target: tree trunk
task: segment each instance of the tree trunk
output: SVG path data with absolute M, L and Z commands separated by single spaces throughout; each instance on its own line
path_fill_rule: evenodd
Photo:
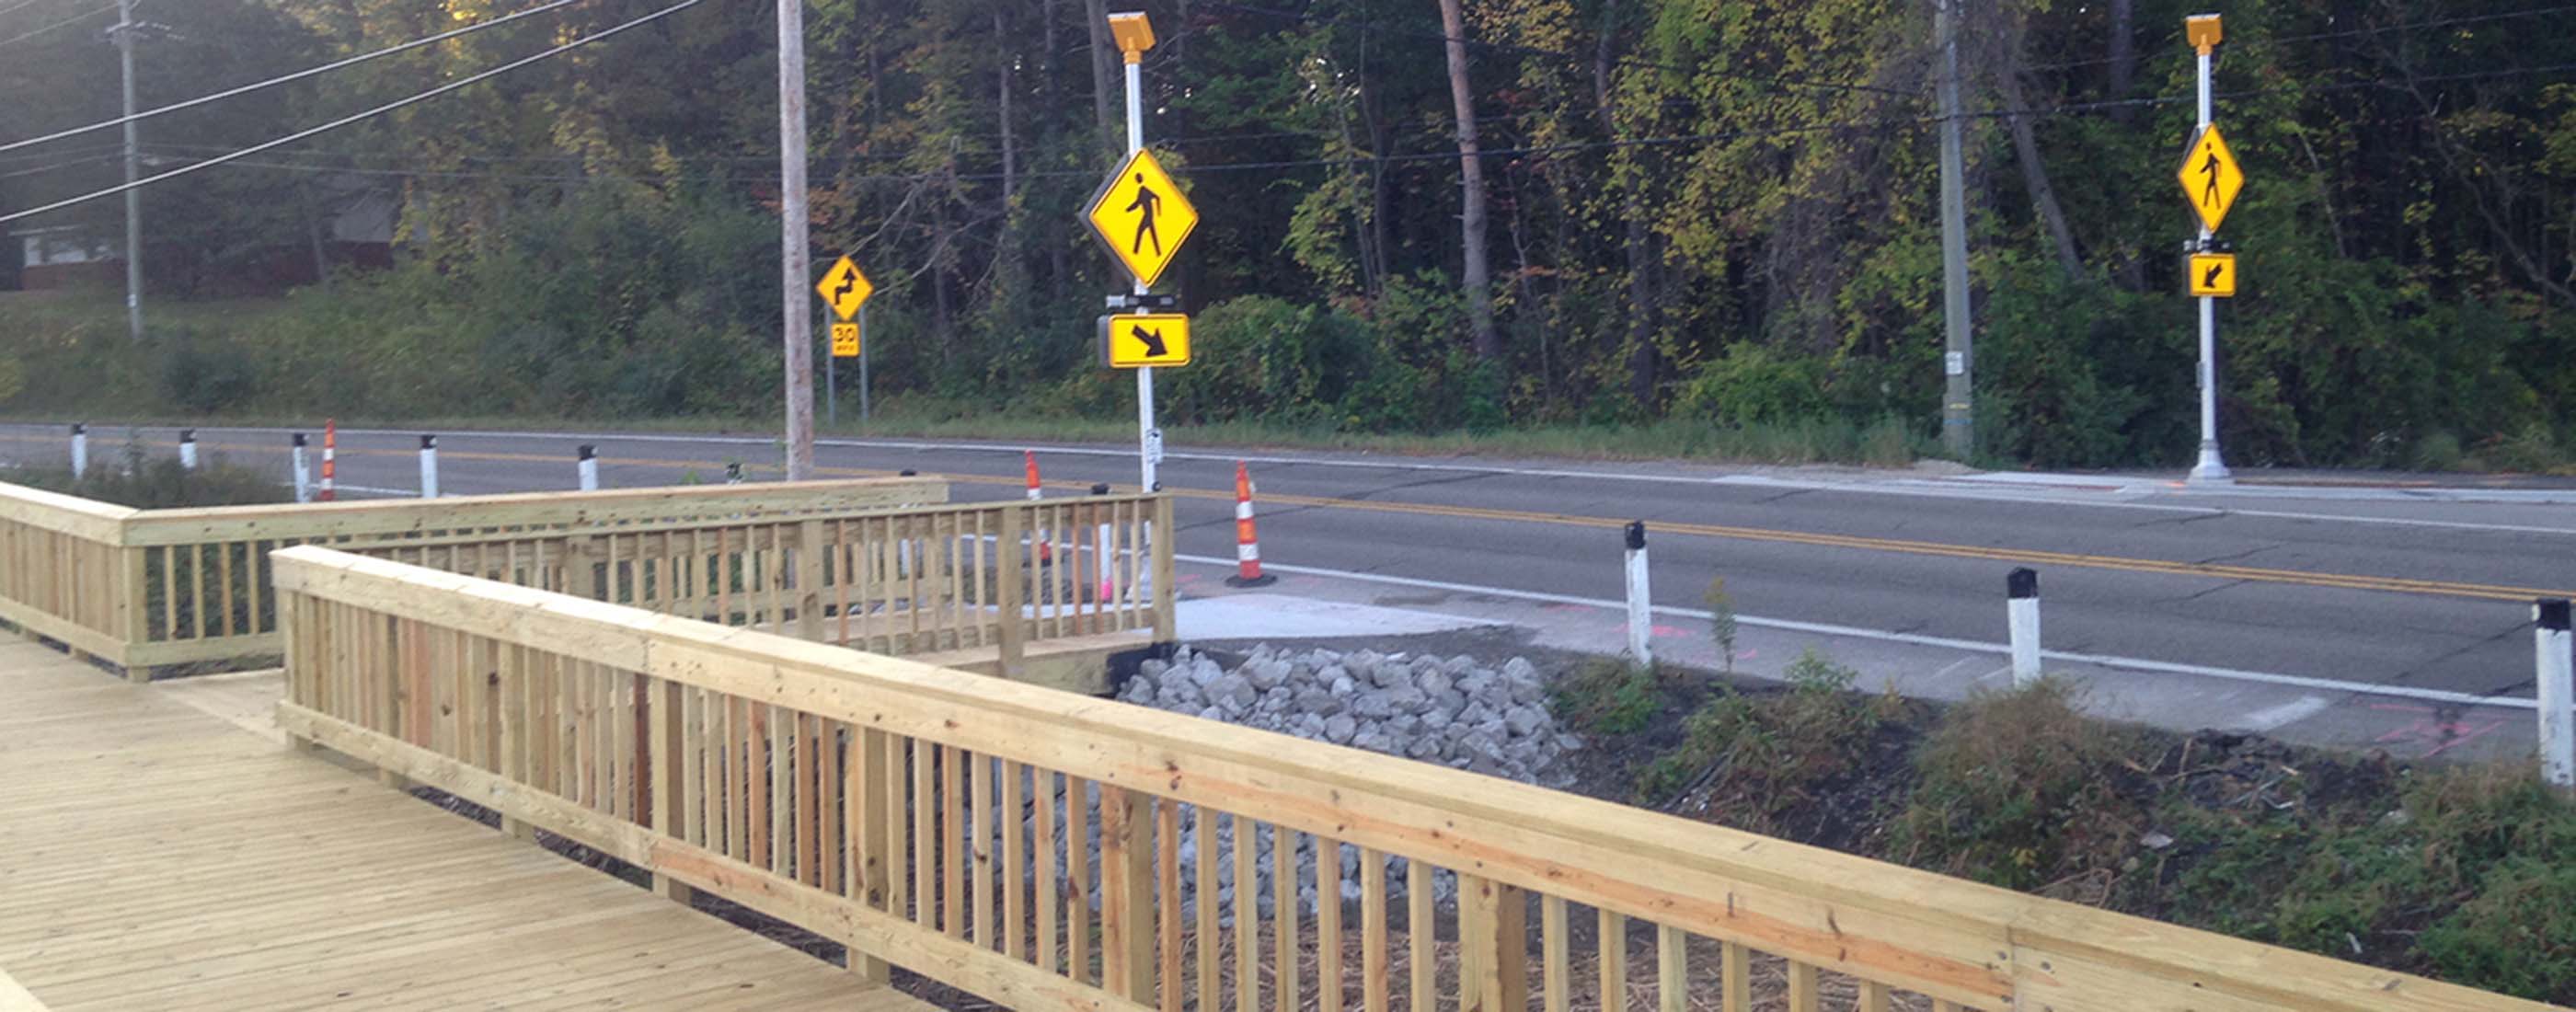
M 2108 0 L 2110 26 L 2107 52 L 2108 76 L 2107 97 L 2113 99 L 2127 98 L 2133 83 L 2136 64 L 2134 49 L 2134 0 Z M 2132 110 L 2120 107 L 2117 118 L 2125 120 Z
M 1632 178 L 1624 182 L 1612 179 L 1620 191 L 1624 223 L 1623 252 L 1628 274 L 1629 304 L 1626 319 L 1627 364 L 1629 393 L 1641 411 L 1650 414 L 1656 409 L 1656 389 L 1659 364 L 1654 338 L 1659 307 L 1654 294 L 1654 268 L 1649 231 L 1636 189 L 1639 180 Z M 1596 106 L 1605 136 L 1615 141 L 1621 138 L 1612 91 L 1612 60 L 1617 23 L 1617 0 L 1604 4 L 1602 29 L 1596 46 L 1593 72 Z M 1607 156 L 1613 167 L 1604 171 L 1615 176 L 1618 153 Z
M 1487 211 L 1472 92 L 1468 74 L 1464 26 L 1459 0 L 1439 0 L 1444 29 L 1448 73 L 1457 124 L 1456 135 L 1461 168 L 1463 266 L 1461 288 L 1468 305 L 1473 350 L 1480 359 L 1491 361 L 1499 356 L 1499 339 L 1494 326 L 1486 245 Z
M 2084 266 L 2062 206 L 2057 198 L 2037 146 L 2018 78 L 2019 55 L 2016 51 L 2011 62 L 1996 74 L 1996 82 L 2009 111 L 2009 125 L 2017 160 L 2020 164 L 2025 186 L 2035 210 L 2050 234 L 2061 267 L 2070 279 L 2082 276 Z
M 1001 166 L 1001 199 L 1004 206 L 1003 228 L 1008 231 L 1011 220 L 1009 205 L 1014 194 L 1016 158 L 1015 140 L 1013 132 L 1013 82 L 1010 37 L 1004 15 L 1004 6 L 997 3 L 991 9 L 996 35 L 998 114 Z
M 1106 23 L 1107 7 L 1106 0 L 1085 0 L 1086 17 L 1088 24 L 1096 117 L 1101 139 L 1114 167 L 1116 160 L 1125 154 L 1125 134 L 1120 110 L 1123 85 L 1119 63 L 1120 57 Z

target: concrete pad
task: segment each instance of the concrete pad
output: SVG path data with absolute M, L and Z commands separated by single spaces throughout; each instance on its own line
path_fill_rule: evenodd
M 1402 636 L 1455 631 L 1497 624 L 1483 618 L 1280 594 L 1250 593 L 1179 601 L 1176 613 L 1178 634 L 1183 641 L 1274 639 L 1314 639 L 1379 636 Z

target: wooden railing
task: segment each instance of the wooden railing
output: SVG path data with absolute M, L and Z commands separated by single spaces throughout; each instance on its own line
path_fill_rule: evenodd
M 945 504 L 948 485 L 935 477 L 744 485 L 139 511 L 0 482 L 0 618 L 116 664 L 140 679 L 159 666 L 275 655 L 279 650 L 267 554 L 277 548 L 310 543 L 350 545 L 533 531 L 605 529 L 666 521 L 854 515 L 896 507 Z
M 795 516 L 725 518 L 633 524 L 604 529 L 445 534 L 343 547 L 354 553 L 725 625 L 752 628 L 894 656 L 992 648 L 1003 675 L 1015 672 L 1029 643 L 1143 630 L 1159 642 L 1173 639 L 1172 544 L 1150 532 L 1171 529 L 1169 498 L 1143 494 Z
M 282 725 L 292 736 L 499 811 L 508 827 L 550 830 L 649 872 L 666 896 L 701 890 L 849 945 L 853 971 L 880 976 L 891 963 L 1014 1009 L 1421 1012 L 1441 1007 L 1498 1012 L 1703 1008 L 1838 1007 L 2081 1009 L 2538 1010 L 2540 1005 L 1972 884 L 1652 813 L 1418 763 L 800 641 L 312 548 L 276 556 L 288 641 Z M 1300 903 L 1304 889 L 1353 902 Z M 1301 874 L 1299 851 L 1328 856 Z

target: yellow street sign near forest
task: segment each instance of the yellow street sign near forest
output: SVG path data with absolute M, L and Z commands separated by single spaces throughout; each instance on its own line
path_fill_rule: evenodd
M 1084 217 L 1112 254 L 1140 284 L 1151 285 L 1163 274 L 1200 219 L 1198 213 L 1148 151 L 1138 150 L 1112 175 L 1090 204 Z
M 815 289 L 841 321 L 851 321 L 873 292 L 873 285 L 847 256 L 841 256 L 826 273 Z
M 860 355 L 861 345 L 861 328 L 857 322 L 836 322 L 831 325 L 831 352 L 834 358 L 855 358 Z
M 2186 196 L 2206 229 L 2215 234 L 2244 184 L 2245 178 L 2241 167 L 2226 144 L 2217 126 L 2213 124 L 2200 131 L 2176 175 Z
M 2188 266 L 2190 294 L 2196 297 L 2232 298 L 2236 294 L 2238 283 L 2235 254 L 2226 253 L 2196 253 L 2190 255 Z
M 1114 368 L 1173 367 L 1188 365 L 1191 361 L 1190 324 L 1186 314 L 1116 314 L 1101 317 L 1101 340 L 1105 363 Z

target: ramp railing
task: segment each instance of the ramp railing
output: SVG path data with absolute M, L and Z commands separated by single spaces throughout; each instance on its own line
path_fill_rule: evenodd
M 1754 1007 L 1892 1009 L 2540 1010 L 2541 1005 L 2007 891 L 1465 772 L 664 614 L 308 547 L 275 556 L 288 664 L 280 724 L 292 736 L 498 811 L 509 825 L 551 831 L 648 872 L 666 896 L 702 891 L 849 945 L 853 971 L 880 977 L 896 965 L 1013 1009 L 1480 1010 Z
M 936 477 L 739 485 L 138 511 L 0 482 L 0 618 L 125 668 L 138 679 L 160 666 L 272 656 L 280 651 L 268 553 L 278 548 L 304 544 L 357 545 L 484 537 L 515 533 L 607 529 L 670 521 L 854 515 L 898 507 L 945 504 L 948 485 Z

